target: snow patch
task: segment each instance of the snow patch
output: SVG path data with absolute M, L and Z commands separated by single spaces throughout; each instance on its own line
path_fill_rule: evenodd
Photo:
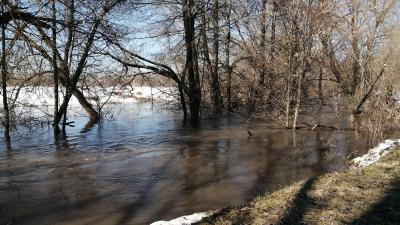
M 400 139 L 394 139 L 390 140 L 386 140 L 374 148 L 370 149 L 368 153 L 362 156 L 353 159 L 352 162 L 353 166 L 357 168 L 363 168 L 368 166 L 376 162 L 382 157 L 393 151 L 395 147 L 400 146 Z
M 177 93 L 176 88 L 172 87 L 161 87 L 139 86 L 133 86 L 129 88 L 119 88 L 107 87 L 108 88 L 93 87 L 82 91 L 86 98 L 93 106 L 96 109 L 106 103 L 108 107 L 115 104 L 134 103 L 145 101 L 172 101 L 176 99 Z M 17 87 L 8 87 L 8 96 L 12 99 L 16 98 L 16 106 L 14 109 L 15 113 L 20 118 L 27 117 L 33 117 L 37 118 L 42 117 L 48 117 L 50 118 L 54 110 L 54 93 L 52 87 L 38 86 L 27 86 L 20 89 L 17 96 Z M 84 115 L 85 113 L 77 99 L 73 96 L 70 101 L 68 107 L 69 107 L 68 111 L 69 115 Z M 60 90 L 60 103 L 61 104 L 65 90 Z M 2 101 L 0 101 L 0 108 L 3 107 Z M 2 97 L 1 92 L 0 97 Z
M 194 214 L 180 217 L 170 221 L 158 221 L 151 224 L 149 225 L 189 225 L 198 222 L 209 215 L 209 213 L 196 213 Z

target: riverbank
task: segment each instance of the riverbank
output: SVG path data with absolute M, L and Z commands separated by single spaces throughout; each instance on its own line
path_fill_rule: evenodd
M 343 171 L 329 174 L 320 177 L 316 177 L 291 185 L 280 190 L 255 199 L 247 205 L 235 208 L 228 208 L 213 212 L 184 216 L 174 220 L 152 223 L 156 225 L 175 225 L 192 224 L 205 225 L 262 224 L 337 224 L 400 224 L 400 140 L 385 140 L 366 154 L 352 160 L 350 168 Z
M 367 167 L 359 167 L 306 180 L 284 188 L 278 191 L 255 199 L 250 203 L 242 207 L 220 210 L 197 224 L 205 225 L 216 224 L 220 225 L 243 224 L 338 224 L 400 224 L 400 149 L 397 142 L 390 147 L 387 141 L 370 150 L 367 156 L 358 158 L 355 162 L 359 163 L 363 159 L 373 158 L 375 163 L 371 165 L 364 163 Z M 378 160 L 371 156 L 377 153 L 383 157 Z

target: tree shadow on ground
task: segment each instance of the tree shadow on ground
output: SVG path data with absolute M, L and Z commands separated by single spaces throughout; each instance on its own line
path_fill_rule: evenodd
M 348 224 L 349 225 L 396 225 L 400 224 L 400 178 L 392 183 L 391 187 L 381 200 L 372 205 L 370 209 L 359 217 Z
M 286 225 L 296 225 L 305 224 L 301 222 L 304 216 L 304 215 L 308 210 L 311 207 L 315 205 L 314 201 L 308 195 L 308 193 L 312 188 L 315 183 L 318 179 L 318 177 L 312 177 L 305 182 L 303 186 L 296 195 L 290 207 L 288 207 L 287 211 L 282 218 L 277 224 Z M 221 210 L 209 217 L 205 218 L 200 222 L 194 224 L 200 224 L 203 222 L 214 224 L 219 218 L 224 216 L 228 214 L 231 210 L 236 208 L 226 208 Z M 250 215 L 245 214 L 250 212 L 247 210 L 240 210 L 242 215 L 237 217 L 235 221 L 230 221 L 234 224 L 253 224 L 246 220 Z
M 283 217 L 277 224 L 286 225 L 298 225 L 303 224 L 302 221 L 304 215 L 310 207 L 310 206 L 315 205 L 314 204 L 313 200 L 309 197 L 307 193 L 311 190 L 314 184 L 317 180 L 319 178 L 315 177 L 312 177 L 306 181 L 301 189 L 296 195 L 293 201 L 291 206 Z

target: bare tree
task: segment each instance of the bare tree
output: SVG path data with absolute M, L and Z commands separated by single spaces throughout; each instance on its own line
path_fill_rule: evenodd
M 213 101 L 214 111 L 216 112 L 220 112 L 223 106 L 220 88 L 219 75 L 219 34 L 220 30 L 219 25 L 219 0 L 214 0 L 213 3 L 212 18 L 213 26 L 213 48 L 214 58 L 212 76 L 212 87 L 211 87 L 213 95 Z
M 194 0 L 182 0 L 183 19 L 185 36 L 186 58 L 186 66 L 189 85 L 189 94 L 188 92 L 189 100 L 190 114 L 192 122 L 198 122 L 200 118 L 201 91 L 198 64 L 198 56 L 196 48 L 195 37 L 195 20 L 196 14 L 195 10 L 196 6 Z
M 54 117 L 56 117 L 58 112 L 59 98 L 59 85 L 58 87 L 59 81 L 58 69 L 57 58 L 57 21 L 56 0 L 52 0 L 52 49 L 53 53 L 52 58 L 53 76 L 54 90 Z
M 1 65 L 2 83 L 2 87 L 4 118 L 4 127 L 5 125 L 4 136 L 5 140 L 8 149 L 11 149 L 11 145 L 10 130 L 11 126 L 10 121 L 10 111 L 8 106 L 7 89 L 7 73 L 6 52 L 6 23 L 2 23 L 1 26 L 1 37 L 2 39 L 1 44 L 2 48 L 1 57 Z M 5 3 L 1 2 L 1 14 L 4 15 L 4 4 Z

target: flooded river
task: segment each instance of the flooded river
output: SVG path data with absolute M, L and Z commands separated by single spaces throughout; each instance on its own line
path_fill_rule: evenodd
M 0 147 L 0 223 L 13 220 L 12 224 L 42 224 L 79 225 L 88 224 L 121 225 L 126 224 L 143 225 L 159 220 L 168 220 L 179 216 L 207 210 L 239 205 L 260 194 L 274 190 L 302 179 L 342 169 L 346 166 L 346 157 L 355 151 L 362 152 L 366 151 L 372 143 L 352 131 L 322 130 L 317 132 L 305 130 L 296 131 L 259 128 L 252 130 L 254 136 L 249 136 L 240 119 L 233 117 L 204 120 L 200 128 L 192 128 L 183 124 L 180 117 L 167 110 L 155 110 L 148 104 L 133 104 L 123 106 L 120 112 L 111 120 L 107 120 L 93 126 L 85 126 L 85 118 L 74 118 L 76 127 L 68 128 L 66 138 L 55 139 L 51 127 L 46 126 L 28 132 L 22 131 L 14 136 L 13 150 L 8 153 L 3 143 Z

